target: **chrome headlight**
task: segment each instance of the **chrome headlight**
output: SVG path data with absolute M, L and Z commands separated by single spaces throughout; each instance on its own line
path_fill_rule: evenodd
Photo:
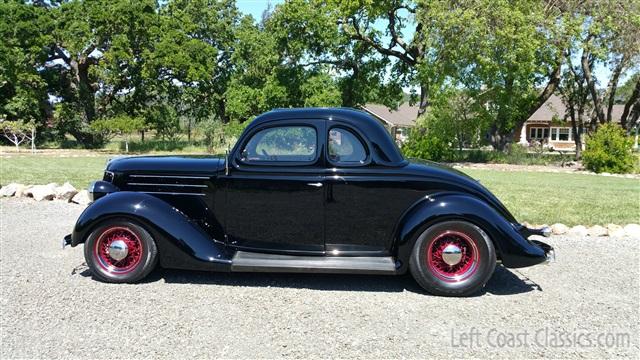
M 90 184 L 88 190 L 89 196 L 92 201 L 95 201 L 100 198 L 111 193 L 119 191 L 119 188 L 109 182 L 100 180 L 99 181 L 95 181 Z

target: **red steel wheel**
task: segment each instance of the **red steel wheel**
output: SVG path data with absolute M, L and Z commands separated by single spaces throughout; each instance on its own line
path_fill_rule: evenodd
M 426 262 L 429 269 L 432 273 L 440 279 L 447 282 L 457 282 L 462 281 L 470 277 L 477 271 L 480 260 L 478 250 L 474 241 L 467 234 L 457 231 L 452 231 L 448 230 L 438 235 L 437 235 L 427 248 Z
M 156 267 L 158 250 L 154 239 L 149 231 L 135 220 L 126 218 L 110 218 L 97 225 L 88 237 L 84 246 L 84 253 L 86 262 L 95 278 L 102 281 L 115 283 L 136 282 L 145 277 Z
M 95 243 L 95 255 L 99 265 L 105 270 L 110 273 L 117 274 L 125 274 L 129 273 L 137 267 L 142 259 L 143 245 L 138 235 L 131 228 L 122 226 L 116 226 L 104 229 Z
M 481 290 L 492 275 L 496 265 L 496 251 L 490 238 L 479 226 L 463 220 L 448 220 L 427 226 L 416 238 L 409 264 L 411 274 L 421 287 L 434 295 L 447 296 L 468 296 Z

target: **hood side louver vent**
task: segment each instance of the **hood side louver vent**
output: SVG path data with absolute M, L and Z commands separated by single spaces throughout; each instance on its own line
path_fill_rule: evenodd
M 177 195 L 187 195 L 204 196 L 209 183 L 209 177 L 201 176 L 184 176 L 162 175 L 135 175 L 126 175 L 125 184 L 123 190 L 158 194 Z

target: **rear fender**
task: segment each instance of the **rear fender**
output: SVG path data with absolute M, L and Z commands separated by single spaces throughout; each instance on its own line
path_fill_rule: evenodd
M 178 209 L 157 197 L 144 193 L 123 191 L 112 193 L 100 198 L 85 209 L 77 221 L 71 236 L 71 247 L 85 242 L 92 230 L 105 219 L 117 217 L 127 217 L 141 222 L 152 234 L 158 246 L 160 257 L 160 263 L 163 267 L 202 270 L 213 270 L 226 271 L 230 266 L 230 257 L 222 243 L 216 241 L 199 226 L 193 222 Z
M 396 233 L 395 248 L 398 258 L 402 263 L 402 270 L 406 270 L 415 243 L 419 235 L 432 225 L 439 222 L 449 220 L 459 220 L 471 222 L 485 231 L 492 241 L 496 250 L 498 257 L 506 267 L 524 267 L 534 265 L 545 261 L 545 251 L 524 238 L 514 227 L 511 223 L 485 202 L 473 196 L 459 193 L 439 193 L 427 196 L 416 203 L 405 213 L 398 225 Z

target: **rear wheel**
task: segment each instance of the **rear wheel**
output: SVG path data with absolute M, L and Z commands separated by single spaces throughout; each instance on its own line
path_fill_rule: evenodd
M 479 227 L 464 221 L 446 221 L 434 225 L 425 230 L 418 238 L 415 244 L 410 261 L 410 271 L 417 282 L 427 291 L 435 295 L 448 296 L 467 296 L 479 291 L 486 283 L 493 274 L 496 263 L 496 256 L 494 247 L 488 236 Z
M 95 228 L 85 243 L 84 249 L 85 259 L 95 278 L 107 282 L 119 283 L 128 282 L 136 282 L 148 275 L 156 265 L 157 259 L 157 247 L 151 235 L 140 225 L 126 218 L 119 218 L 105 221 Z

